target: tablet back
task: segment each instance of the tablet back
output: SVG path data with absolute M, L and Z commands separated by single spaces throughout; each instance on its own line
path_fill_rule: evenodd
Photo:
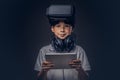
M 76 55 L 76 53 L 46 53 L 45 57 L 47 61 L 49 61 L 53 63 L 54 65 L 54 69 L 67 69 L 71 68 L 69 64 L 70 61 L 77 58 Z

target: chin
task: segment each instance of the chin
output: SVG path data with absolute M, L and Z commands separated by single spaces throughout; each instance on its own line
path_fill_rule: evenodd
M 63 40 L 63 39 L 67 38 L 67 35 L 66 35 L 62 37 L 61 36 L 57 36 L 58 38 Z
M 59 38 L 63 40 L 66 38 Z
M 58 37 L 63 40 L 64 39 L 67 37 Z

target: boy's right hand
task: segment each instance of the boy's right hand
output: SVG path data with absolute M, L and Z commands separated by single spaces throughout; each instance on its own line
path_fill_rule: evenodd
M 46 76 L 48 70 L 53 68 L 54 64 L 48 61 L 43 61 L 42 66 L 42 72 L 41 70 L 38 74 L 38 78 L 39 78 L 43 80 L 48 80 L 46 79 L 47 77 L 46 78 L 47 74 Z M 42 78 L 40 78 L 40 77 L 41 77 Z
M 48 70 L 53 68 L 54 66 L 54 64 L 53 63 L 48 61 L 44 61 L 42 64 L 42 67 L 43 71 L 47 72 Z

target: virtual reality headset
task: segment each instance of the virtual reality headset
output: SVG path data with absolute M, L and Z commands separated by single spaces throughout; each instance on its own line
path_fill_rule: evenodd
M 74 6 L 70 5 L 52 5 L 48 7 L 46 12 L 46 16 L 48 17 L 49 22 L 51 25 L 52 26 L 53 26 L 59 22 L 60 21 L 62 21 L 66 23 L 72 25 L 70 26 L 74 27 L 74 23 L 75 11 Z

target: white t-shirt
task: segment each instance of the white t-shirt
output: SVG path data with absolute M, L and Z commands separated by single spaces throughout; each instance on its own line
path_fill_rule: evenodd
M 78 80 L 78 71 L 75 70 L 77 69 L 50 69 L 47 73 L 47 80 Z M 90 71 L 91 70 L 87 57 L 85 52 L 82 47 L 81 47 L 77 45 L 76 45 L 74 49 L 69 52 L 76 53 L 77 55 L 77 59 L 80 59 L 81 63 L 81 65 L 84 71 Z M 48 46 L 44 46 L 44 47 L 40 49 L 36 62 L 34 69 L 37 71 L 41 71 L 42 69 L 42 64 L 44 60 L 45 62 L 45 54 L 48 53 L 54 52 L 55 53 L 56 52 L 52 46 L 50 45 L 46 45 Z

